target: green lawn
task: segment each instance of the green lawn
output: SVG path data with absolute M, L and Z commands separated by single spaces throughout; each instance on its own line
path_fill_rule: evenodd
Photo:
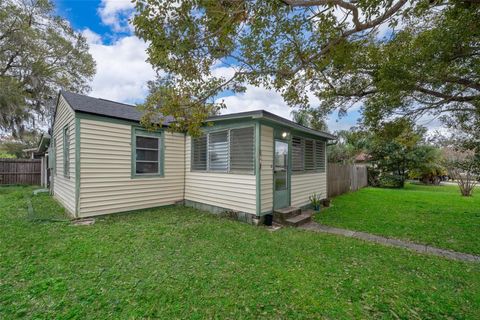
M 403 239 L 468 253 L 480 254 L 480 245 L 479 241 L 480 229 L 480 188 L 472 198 L 461 197 L 457 186 L 427 186 L 408 183 L 404 189 L 365 188 L 357 192 L 346 194 L 333 199 L 331 207 L 316 215 L 315 219 L 323 224 Z
M 265 229 L 215 217 L 195 210 L 178 207 L 148 210 L 100 219 L 92 226 L 73 227 L 67 222 L 49 222 L 47 218 L 62 218 L 62 210 L 47 194 L 34 197 L 35 217 L 44 220 L 31 220 L 24 197 L 32 188 L 0 188 L 0 319 L 28 318 L 43 319 L 103 319 L 134 318 L 245 319 L 269 318 L 314 319 L 319 318 L 342 319 L 350 318 L 435 319 L 443 318 L 476 319 L 480 313 L 480 265 L 415 254 L 409 251 L 367 243 L 357 240 L 287 228 L 272 233 Z

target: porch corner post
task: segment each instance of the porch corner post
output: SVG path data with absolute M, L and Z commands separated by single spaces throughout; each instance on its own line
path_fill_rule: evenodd
M 80 138 L 81 130 L 80 132 L 81 121 L 77 114 L 75 114 L 75 214 L 74 212 L 75 218 L 78 218 L 80 214 L 80 172 L 81 172 L 80 167 L 80 150 L 81 136 Z
M 261 126 L 260 121 L 257 120 L 255 123 L 255 166 L 256 188 L 256 214 L 259 218 L 261 215 Z

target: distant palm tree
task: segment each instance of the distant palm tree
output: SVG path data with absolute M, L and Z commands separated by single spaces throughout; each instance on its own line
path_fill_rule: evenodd
M 303 126 L 311 128 L 315 130 L 323 131 L 327 131 L 328 129 L 325 119 L 314 109 L 301 109 L 297 110 L 290 111 L 294 122 Z

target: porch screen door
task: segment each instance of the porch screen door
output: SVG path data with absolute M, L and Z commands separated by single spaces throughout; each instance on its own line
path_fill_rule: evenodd
M 289 151 L 289 147 L 287 142 L 283 140 L 275 140 L 275 147 L 274 170 L 274 209 L 277 209 L 287 207 L 289 204 L 289 189 L 290 187 L 288 183 L 288 167 Z

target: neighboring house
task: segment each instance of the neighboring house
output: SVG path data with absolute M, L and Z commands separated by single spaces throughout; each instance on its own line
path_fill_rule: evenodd
M 208 121 L 214 125 L 204 126 L 204 135 L 194 139 L 182 133 L 171 133 L 166 130 L 173 119 L 165 116 L 162 130 L 150 133 L 138 124 L 142 114 L 133 106 L 62 91 L 58 99 L 52 132 L 51 155 L 53 161 L 51 189 L 55 198 L 64 205 L 73 217 L 86 217 L 167 205 L 183 202 L 187 205 L 215 212 L 229 210 L 239 212 L 245 221 L 256 221 L 273 210 L 290 206 L 301 207 L 309 205 L 309 196 L 314 193 L 321 194 L 325 199 L 327 191 L 325 142 L 335 136 L 307 128 L 262 110 L 211 117 Z
M 371 158 L 372 158 L 369 154 L 362 151 L 354 157 L 354 163 L 358 165 L 367 165 L 367 166 L 371 165 Z
M 48 187 L 49 183 L 48 156 L 48 149 L 50 142 L 51 137 L 48 133 L 44 133 L 41 137 L 37 147 L 23 150 L 27 154 L 30 159 L 41 159 L 41 183 L 40 183 L 42 187 Z

